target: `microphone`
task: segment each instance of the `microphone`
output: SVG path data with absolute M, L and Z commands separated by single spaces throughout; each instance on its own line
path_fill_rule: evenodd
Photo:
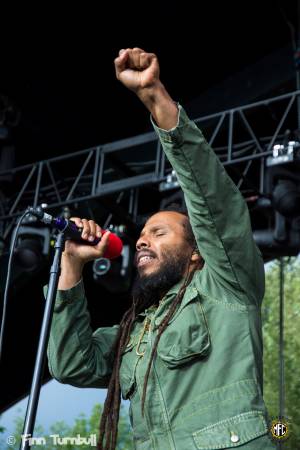
M 82 229 L 78 227 L 73 221 L 66 219 L 62 217 L 54 217 L 44 211 L 40 206 L 36 208 L 32 207 L 28 207 L 27 210 L 28 213 L 33 215 L 44 223 L 51 226 L 60 231 L 64 232 L 66 237 L 67 238 L 85 245 L 97 245 L 101 241 L 101 237 L 96 237 L 92 242 L 84 240 L 81 236 Z M 123 244 L 121 239 L 114 233 L 110 233 L 109 237 L 108 246 L 102 258 L 112 259 L 116 258 L 120 256 L 123 248 Z M 106 233 L 107 230 L 102 230 L 102 235 Z

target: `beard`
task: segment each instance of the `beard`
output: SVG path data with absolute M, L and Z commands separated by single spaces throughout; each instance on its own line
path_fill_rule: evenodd
M 132 295 L 138 304 L 146 308 L 154 304 L 158 304 L 159 301 L 168 290 L 182 279 L 189 260 L 189 256 L 184 254 L 172 254 L 162 253 L 162 259 L 159 269 L 149 275 L 138 274 L 134 282 L 132 289 Z

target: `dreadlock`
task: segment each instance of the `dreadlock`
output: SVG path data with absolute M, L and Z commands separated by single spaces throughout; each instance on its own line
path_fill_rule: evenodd
M 122 358 L 122 354 L 129 340 L 132 326 L 138 314 L 143 311 L 149 306 L 146 302 L 133 298 L 133 303 L 130 309 L 126 311 L 121 321 L 114 345 L 112 351 L 115 356 L 114 359 L 112 372 L 109 383 L 107 395 L 104 406 L 100 424 L 99 437 L 97 445 L 97 450 L 115 450 L 116 446 L 118 430 L 118 424 L 121 398 L 119 374 Z M 165 317 L 159 326 L 157 335 L 155 339 L 145 377 L 143 389 L 141 405 L 142 415 L 144 415 L 144 407 L 148 380 L 150 372 L 160 338 L 181 302 L 184 296 L 186 288 L 191 281 L 196 270 L 202 268 L 204 261 L 200 258 L 199 263 L 190 270 L 189 266 L 183 282 Z M 162 211 L 171 211 L 178 212 L 184 215 L 186 220 L 182 223 L 186 231 L 186 238 L 193 251 L 198 251 L 197 246 L 187 212 L 181 208 L 173 205 Z

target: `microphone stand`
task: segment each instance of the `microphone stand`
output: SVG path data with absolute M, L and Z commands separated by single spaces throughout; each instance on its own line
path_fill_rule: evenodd
M 30 441 L 31 440 L 35 422 L 38 403 L 41 386 L 41 381 L 46 357 L 46 353 L 55 301 L 60 271 L 62 253 L 64 250 L 65 239 L 64 232 L 60 232 L 57 237 L 54 248 L 55 248 L 55 252 L 52 265 L 50 269 L 50 273 L 48 289 L 44 314 L 40 335 L 32 383 L 31 390 L 27 406 L 26 414 L 21 441 L 20 450 L 26 450 L 31 448 Z

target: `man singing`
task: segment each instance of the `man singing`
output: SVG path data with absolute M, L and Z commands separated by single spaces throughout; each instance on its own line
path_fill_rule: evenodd
M 136 263 L 138 275 L 132 290 L 132 307 L 123 315 L 120 325 L 91 330 L 82 280 L 82 268 L 86 262 L 103 256 L 108 243 L 108 232 L 97 246 L 91 247 L 68 241 L 64 252 L 48 350 L 49 370 L 58 381 L 80 387 L 109 388 L 100 425 L 98 449 L 115 449 L 121 395 L 130 401 L 130 418 L 133 430 L 134 447 L 138 450 L 205 450 L 236 448 L 243 450 L 266 450 L 275 448 L 268 436 L 267 413 L 262 394 L 263 380 L 261 316 L 260 310 L 264 292 L 264 269 L 262 257 L 253 240 L 248 211 L 244 200 L 194 122 L 190 121 L 182 107 L 173 101 L 159 78 L 159 64 L 156 56 L 138 48 L 122 50 L 114 61 L 117 79 L 136 94 L 151 114 L 151 120 L 184 193 L 187 213 L 174 210 L 157 212 L 148 219 L 136 244 Z M 94 221 L 75 218 L 76 225 L 83 227 L 82 238 L 92 240 L 101 234 L 101 229 Z

